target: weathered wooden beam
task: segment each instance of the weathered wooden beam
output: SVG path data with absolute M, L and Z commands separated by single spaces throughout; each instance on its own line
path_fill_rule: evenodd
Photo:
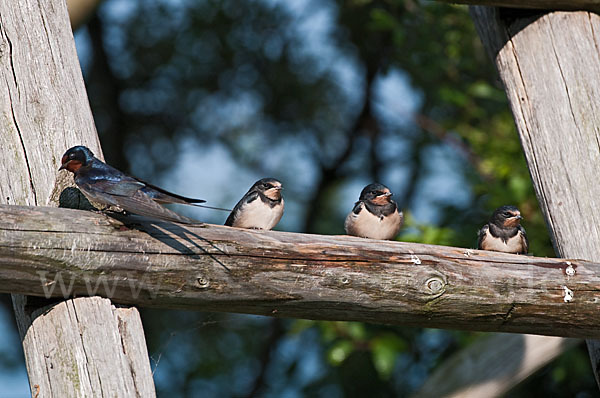
M 63 174 L 55 186 L 60 157 L 66 148 L 80 144 L 88 145 L 98 156 L 102 155 L 87 97 L 64 0 L 20 0 L 16 1 L 0 1 L 0 148 L 0 203 L 36 205 L 57 205 L 67 182 Z M 58 303 L 13 294 L 13 304 L 24 350 L 32 397 L 73 397 L 156 396 L 139 312 L 134 308 L 115 308 L 108 299 L 80 298 Z
M 110 298 L 113 302 L 157 307 L 246 313 L 285 317 L 333 320 L 346 320 L 443 328 L 526 333 L 579 337 L 600 337 L 600 314 L 597 303 L 600 290 L 600 264 L 583 261 L 532 257 L 440 246 L 371 240 L 345 236 L 327 236 L 280 232 L 245 230 L 213 225 L 187 226 L 136 219 L 127 226 L 112 218 L 92 212 L 65 209 L 0 206 L 0 290 L 40 296 L 86 295 L 95 294 Z
M 475 5 L 497 7 L 524 9 L 554 10 L 571 11 L 585 10 L 590 11 L 600 11 L 600 0 L 515 0 L 438 0 L 446 3 Z
M 589 77 L 600 74 L 600 55 L 598 49 L 598 33 L 600 29 L 600 16 L 594 13 L 582 12 L 554 12 L 536 15 L 513 13 L 507 15 L 501 10 L 488 7 L 471 7 L 471 12 L 480 36 L 496 65 L 511 107 L 539 202 L 546 219 L 556 251 L 562 257 L 576 257 L 600 262 L 600 186 L 598 180 L 600 166 L 600 81 Z M 589 340 L 588 344 L 597 381 L 600 386 L 600 342 Z
M 489 334 L 481 337 L 476 341 L 451 356 L 435 369 L 420 390 L 414 394 L 412 398 L 478 398 L 482 397 L 491 398 L 505 396 L 511 389 L 554 359 L 563 352 L 579 344 L 583 340 L 545 336 L 510 334 Z

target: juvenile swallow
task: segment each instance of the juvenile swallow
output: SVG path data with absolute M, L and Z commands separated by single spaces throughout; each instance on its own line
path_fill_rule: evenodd
M 478 249 L 519 254 L 527 254 L 529 244 L 525 229 L 519 224 L 522 217 L 519 210 L 514 206 L 502 206 L 495 210 L 487 224 L 482 227 L 478 234 Z
M 225 225 L 242 228 L 260 229 L 269 230 L 276 226 L 283 214 L 284 210 L 284 201 L 281 195 L 282 186 L 281 182 L 273 178 L 263 178 L 255 183 L 236 205 L 226 220 Z
M 66 151 L 61 161 L 62 165 L 59 170 L 65 169 L 73 173 L 75 182 L 84 195 L 89 199 L 104 205 L 116 206 L 131 213 L 173 222 L 186 223 L 194 223 L 197 222 L 167 209 L 159 204 L 172 203 L 193 205 L 206 202 L 204 200 L 184 197 L 167 191 L 136 178 L 129 176 L 96 158 L 90 149 L 84 146 L 75 146 Z
M 377 183 L 373 183 L 366 186 L 362 191 L 359 198 L 353 209 L 346 218 L 344 226 L 347 234 L 366 238 L 390 240 L 397 235 L 403 224 L 403 213 L 399 209 L 397 205 L 391 198 L 392 194 L 386 186 Z

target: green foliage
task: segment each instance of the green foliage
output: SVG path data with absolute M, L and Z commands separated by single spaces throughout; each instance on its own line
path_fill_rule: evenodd
M 409 212 L 405 212 L 405 222 L 404 230 L 398 240 L 408 242 L 443 245 L 450 246 L 457 246 L 457 242 L 461 240 L 458 236 L 459 232 L 455 229 L 451 228 L 429 224 L 421 224 L 416 221 Z
M 386 333 L 372 339 L 370 343 L 371 344 L 372 360 L 379 374 L 380 378 L 388 380 L 391 377 L 398 354 L 407 350 L 407 343 L 397 335 L 393 333 Z

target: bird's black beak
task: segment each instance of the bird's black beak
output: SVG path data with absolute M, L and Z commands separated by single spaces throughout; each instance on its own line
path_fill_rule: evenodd
M 66 169 L 66 163 L 62 164 L 58 170 L 59 171 Z
M 523 219 L 524 218 L 520 215 L 518 215 L 514 217 L 517 218 L 519 220 Z

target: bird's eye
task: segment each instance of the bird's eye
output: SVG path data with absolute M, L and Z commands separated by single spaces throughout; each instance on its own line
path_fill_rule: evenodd
M 76 156 L 74 155 L 76 154 L 72 153 L 70 155 L 69 153 L 69 158 L 72 159 Z
M 268 189 L 272 187 L 271 184 L 267 183 L 265 183 L 263 184 L 264 188 Z
M 508 218 L 512 217 L 512 214 L 508 212 L 505 212 L 503 215 Z

